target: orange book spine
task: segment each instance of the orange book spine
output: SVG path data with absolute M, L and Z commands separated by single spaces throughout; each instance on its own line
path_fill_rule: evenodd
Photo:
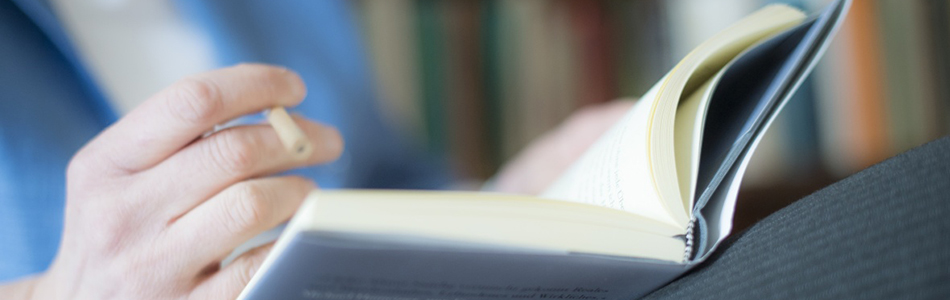
M 885 84 L 882 62 L 883 57 L 876 16 L 877 8 L 874 1 L 854 1 L 849 15 L 842 28 L 843 33 L 842 37 L 847 38 L 852 50 L 850 57 L 853 66 L 851 90 L 849 94 L 850 98 L 841 100 L 850 102 L 846 109 L 852 109 L 855 117 L 852 121 L 850 134 L 845 135 L 848 152 L 855 156 L 853 161 L 859 165 L 853 166 L 862 169 L 889 157 L 889 144 L 888 119 Z

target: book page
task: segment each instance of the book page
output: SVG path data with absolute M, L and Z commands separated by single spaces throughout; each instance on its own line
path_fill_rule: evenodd
M 261 296 L 259 289 L 285 294 L 288 289 L 274 286 L 293 281 L 302 286 L 323 290 L 327 285 L 315 284 L 323 274 L 351 276 L 364 271 L 369 277 L 384 276 L 390 271 L 399 273 L 391 276 L 390 280 L 421 279 L 431 272 L 436 281 L 475 284 L 472 280 L 495 279 L 508 286 L 520 284 L 518 280 L 529 280 L 525 287 L 563 284 L 562 276 L 584 280 L 592 278 L 589 274 L 607 275 L 617 280 L 617 286 L 600 278 L 581 285 L 590 288 L 600 285 L 603 296 L 608 290 L 620 293 L 616 297 L 641 295 L 688 269 L 683 263 L 685 241 L 675 237 L 681 230 L 621 211 L 598 206 L 546 199 L 530 196 L 468 192 L 425 191 L 341 190 L 327 191 L 315 190 L 309 194 L 238 299 L 273 299 L 282 297 Z M 504 275 L 470 277 L 457 270 L 478 271 Z M 334 254 L 324 255 L 315 246 L 336 248 Z M 360 285 L 352 290 L 376 291 L 373 286 Z M 346 258 L 362 252 L 367 255 L 354 258 Z M 453 279 L 452 274 L 464 275 Z
M 671 72 L 667 83 L 657 92 L 659 101 L 655 102 L 650 115 L 648 134 L 648 155 L 650 159 L 649 168 L 656 184 L 659 196 L 667 210 L 680 224 L 687 224 L 692 217 L 692 207 L 682 205 L 694 201 L 682 193 L 677 168 L 675 123 L 677 106 L 692 94 L 744 50 L 758 42 L 801 23 L 805 18 L 805 14 L 796 9 L 782 5 L 770 5 L 740 20 L 703 43 L 687 55 Z M 705 110 L 704 106 L 699 110 Z
M 679 103 L 676 113 L 674 138 L 675 142 L 676 170 L 683 202 L 683 207 L 692 208 L 694 203 L 697 178 L 702 142 L 706 108 L 712 96 L 713 88 L 724 72 L 720 73 L 708 80 L 698 89 Z
M 691 218 L 693 191 L 682 194 L 681 190 L 691 190 L 697 168 L 692 165 L 696 159 L 684 160 L 683 171 L 678 172 L 677 164 L 675 128 L 676 108 L 681 100 L 688 98 L 738 54 L 758 41 L 800 23 L 805 17 L 803 13 L 787 6 L 773 5 L 762 9 L 721 32 L 695 49 L 645 95 L 623 119 L 603 136 L 563 175 L 542 196 L 593 204 L 624 210 L 681 228 L 687 228 Z M 694 126 L 702 120 L 706 105 L 698 105 L 683 121 Z M 690 150 L 688 158 L 695 158 L 698 148 L 692 146 L 699 137 L 692 133 L 679 148 Z M 716 85 L 712 83 L 697 96 L 709 98 L 708 91 Z M 688 171 L 683 177 L 676 174 Z
M 738 188 L 751 157 L 765 132 L 798 87 L 816 64 L 842 22 L 850 1 L 837 1 L 824 10 L 819 18 L 809 21 L 795 29 L 761 44 L 749 50 L 733 63 L 722 77 L 718 89 L 707 116 L 710 121 L 720 125 L 714 128 L 707 127 L 704 133 L 703 150 L 698 181 L 697 200 L 709 229 L 708 235 L 713 247 L 731 231 Z
M 324 299 L 355 300 L 493 299 L 636 299 L 663 285 L 689 269 L 689 265 L 644 259 L 609 256 L 488 247 L 476 244 L 453 244 L 448 247 L 436 240 L 432 243 L 392 240 L 386 235 L 376 235 L 305 231 L 295 235 L 270 266 L 261 268 L 241 293 L 239 300 L 276 299 L 303 300 Z
M 664 77 L 640 99 L 622 119 L 595 142 L 580 159 L 576 162 L 543 193 L 541 197 L 592 204 L 626 211 L 680 228 L 680 224 L 670 216 L 660 200 L 648 167 L 647 144 L 647 123 L 649 110 L 656 97 L 657 91 L 664 81 Z

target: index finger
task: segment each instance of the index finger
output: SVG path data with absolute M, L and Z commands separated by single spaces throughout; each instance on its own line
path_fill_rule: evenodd
M 236 66 L 203 73 L 180 81 L 149 99 L 119 121 L 108 128 L 85 147 L 80 154 L 98 156 L 112 163 L 112 167 L 131 173 L 149 168 L 164 160 L 220 123 L 248 114 L 276 106 L 293 106 L 300 103 L 306 94 L 306 88 L 299 76 L 293 72 L 283 68 L 258 64 L 242 64 Z

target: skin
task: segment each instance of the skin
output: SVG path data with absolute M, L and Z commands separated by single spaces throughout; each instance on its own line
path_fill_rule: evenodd
M 289 219 L 309 191 L 316 187 L 313 182 L 298 176 L 265 177 L 285 170 L 332 161 L 340 155 L 344 143 L 334 128 L 303 119 L 294 120 L 314 143 L 314 154 L 304 160 L 296 160 L 283 148 L 274 131 L 267 125 L 239 126 L 201 137 L 217 124 L 274 106 L 293 106 L 301 102 L 307 92 L 299 76 L 283 68 L 261 65 L 239 65 L 198 75 L 181 81 L 155 95 L 85 145 L 73 158 L 68 167 L 64 233 L 59 252 L 51 267 L 43 274 L 0 288 L 0 295 L 14 299 L 234 299 L 259 266 L 271 245 L 266 245 L 246 253 L 221 270 L 218 263 L 242 242 Z
M 256 271 L 273 244 L 268 244 L 249 251 L 221 269 L 220 263 L 234 248 L 253 237 L 289 219 L 315 184 L 308 179 L 291 176 L 269 176 L 286 170 L 333 161 L 342 153 L 343 142 L 337 129 L 300 118 L 294 119 L 314 144 L 313 154 L 305 159 L 295 159 L 283 147 L 273 129 L 266 124 L 234 127 L 205 136 L 216 124 L 276 106 L 293 106 L 300 103 L 306 94 L 305 85 L 294 72 L 274 66 L 245 64 L 201 74 L 182 80 L 152 97 L 85 145 L 72 159 L 67 170 L 67 192 L 64 232 L 57 258 L 45 273 L 0 286 L 0 294 L 6 299 L 235 299 Z M 505 192 L 537 194 L 545 187 L 630 108 L 631 102 L 625 101 L 585 108 L 528 147 L 497 175 L 496 189 Z

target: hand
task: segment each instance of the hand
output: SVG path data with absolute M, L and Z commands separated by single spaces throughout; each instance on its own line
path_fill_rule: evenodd
M 501 169 L 496 178 L 494 190 L 502 192 L 536 195 L 541 193 L 551 184 L 603 134 L 631 109 L 634 101 L 622 100 L 586 107 L 572 115 L 558 127 L 543 135 L 534 141 Z
M 305 86 L 296 74 L 281 68 L 259 65 L 241 65 L 199 75 L 182 81 L 154 96 L 91 141 L 73 157 L 67 172 L 67 195 L 64 234 L 57 257 L 48 271 L 32 281 L 34 299 L 234 299 L 257 269 L 269 249 L 269 245 L 247 252 L 222 269 L 219 262 L 237 246 L 252 237 L 289 219 L 307 194 L 315 185 L 307 179 L 292 176 L 270 177 L 265 176 L 293 168 L 331 161 L 338 157 L 343 147 L 340 135 L 335 129 L 302 119 L 295 120 L 314 143 L 314 155 L 304 160 L 295 160 L 286 152 L 270 125 L 237 126 L 201 137 L 218 123 L 275 106 L 295 106 L 305 97 Z

